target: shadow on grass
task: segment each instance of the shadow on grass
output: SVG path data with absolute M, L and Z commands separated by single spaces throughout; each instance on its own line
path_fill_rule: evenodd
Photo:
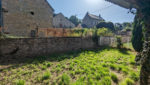
M 46 61 L 54 62 L 58 62 L 62 61 L 66 59 L 72 59 L 79 56 L 80 54 L 85 52 L 87 51 L 91 51 L 97 53 L 103 50 L 108 49 L 108 50 L 111 49 L 116 49 L 118 48 L 106 47 L 98 47 L 98 48 L 86 50 L 73 51 L 71 52 L 61 53 L 57 54 L 59 53 L 52 54 L 49 56 L 43 56 L 35 57 L 17 58 L 11 57 L 13 58 L 1 58 L 0 61 L 0 72 L 3 70 L 7 69 L 16 68 L 26 65 L 31 64 L 37 64 L 42 63 Z M 119 51 L 124 54 L 129 54 L 127 51 L 129 50 L 127 49 L 120 49 Z

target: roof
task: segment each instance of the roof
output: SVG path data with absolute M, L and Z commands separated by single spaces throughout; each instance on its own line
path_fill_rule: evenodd
M 53 12 L 54 10 L 47 0 L 45 0 L 45 1 L 52 10 Z
M 105 20 L 100 16 L 98 16 L 88 13 L 87 14 L 90 18 L 100 20 Z
M 139 8 L 136 4 L 136 0 L 105 0 L 107 1 L 115 4 L 128 9 L 135 8 Z

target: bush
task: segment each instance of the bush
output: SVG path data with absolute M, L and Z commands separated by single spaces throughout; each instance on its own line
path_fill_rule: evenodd
M 121 37 L 119 36 L 117 36 L 117 48 L 119 48 L 119 49 L 123 47 L 122 40 L 121 42 Z
M 142 51 L 143 45 L 143 40 L 142 27 L 141 22 L 137 17 L 136 15 L 134 22 L 134 27 L 132 35 L 132 43 L 134 49 L 136 49 L 134 50 L 138 52 Z
M 111 74 L 111 79 L 116 83 L 118 83 L 118 78 L 116 74 L 112 73 Z
M 25 85 L 25 81 L 23 80 L 17 80 L 16 83 L 16 85 Z
M 105 27 L 97 29 L 97 36 L 113 36 L 113 35 L 112 31 L 107 28 L 103 28 Z
M 107 22 L 103 21 L 96 25 L 97 28 L 104 28 L 102 27 L 107 28 L 108 28 L 112 31 L 116 30 L 115 29 L 114 24 L 111 22 Z

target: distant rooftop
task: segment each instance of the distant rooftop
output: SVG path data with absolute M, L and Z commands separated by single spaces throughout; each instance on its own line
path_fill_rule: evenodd
M 101 16 L 100 14 L 99 16 L 91 14 L 87 12 L 88 16 L 94 19 L 99 19 L 97 20 L 101 19 L 99 20 L 104 20 Z

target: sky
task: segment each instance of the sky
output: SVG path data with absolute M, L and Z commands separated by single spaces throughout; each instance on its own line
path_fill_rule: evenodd
M 115 23 L 132 22 L 135 16 L 136 15 L 134 15 L 130 13 L 128 13 L 129 11 L 129 9 L 126 9 L 119 6 L 113 4 L 109 2 L 107 2 L 103 0 L 48 0 L 48 1 L 55 11 L 55 13 L 60 13 L 60 12 L 64 14 L 64 16 L 69 17 L 72 15 L 76 15 L 79 19 L 83 19 L 86 13 L 88 12 L 95 15 L 99 15 L 100 14 L 105 20 L 106 21 L 110 21 Z

